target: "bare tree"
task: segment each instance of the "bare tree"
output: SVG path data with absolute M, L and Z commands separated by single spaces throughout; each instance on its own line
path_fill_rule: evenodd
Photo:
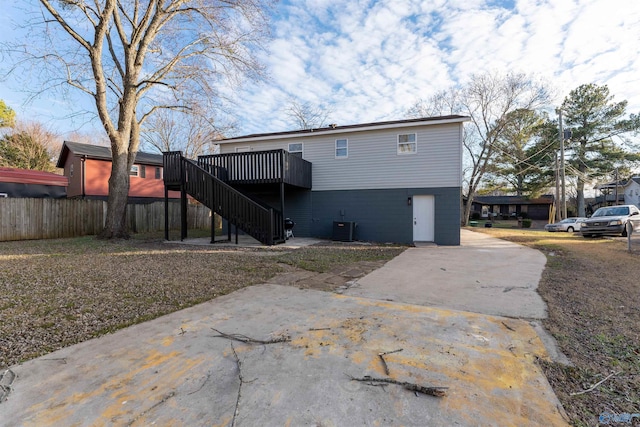
M 214 119 L 198 113 L 169 110 L 160 111 L 148 120 L 141 130 L 142 141 L 145 147 L 162 152 L 167 151 L 182 151 L 185 156 L 192 159 L 204 154 L 212 154 L 217 140 L 221 139 L 225 132 L 231 131 L 231 126 L 218 127 Z
M 326 126 L 328 117 L 333 112 L 324 106 L 314 106 L 308 102 L 302 104 L 296 101 L 291 101 L 289 106 L 286 110 L 287 115 L 297 129 L 304 130 L 318 128 Z
M 262 69 L 255 59 L 254 50 L 266 37 L 266 0 L 46 0 L 40 0 L 43 10 L 39 19 L 45 41 L 22 49 L 31 54 L 26 60 L 33 60 L 61 79 L 50 79 L 50 88 L 63 84 L 84 92 L 92 98 L 99 118 L 109 138 L 112 152 L 112 171 L 109 181 L 108 207 L 105 227 L 100 238 L 127 238 L 126 208 L 129 185 L 129 172 L 139 147 L 141 126 L 159 107 L 186 111 L 194 100 L 203 105 L 212 107 L 219 98 L 214 87 L 222 82 L 239 83 L 241 76 L 258 77 Z M 34 45 L 43 48 L 36 53 Z M 33 22 L 33 33 L 38 26 Z
M 461 114 L 471 117 L 470 123 L 466 125 L 463 140 L 463 148 L 466 154 L 463 181 L 463 193 L 466 192 L 467 202 L 463 211 L 462 223 L 467 226 L 473 200 L 486 172 L 496 156 L 498 144 L 513 117 L 510 113 L 518 109 L 534 110 L 550 102 L 550 95 L 545 85 L 522 73 L 511 73 L 504 75 L 493 72 L 472 75 L 469 81 L 465 86 L 452 88 L 436 94 L 427 100 L 418 101 L 409 111 L 409 115 Z

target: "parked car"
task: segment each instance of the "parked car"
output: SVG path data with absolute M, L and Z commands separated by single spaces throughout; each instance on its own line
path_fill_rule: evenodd
M 545 225 L 545 230 L 551 232 L 559 231 L 566 232 L 571 232 L 580 231 L 581 222 L 588 218 L 576 217 L 570 217 L 560 221 L 556 223 L 550 224 Z
M 604 207 L 597 209 L 591 217 L 582 222 L 580 231 L 583 237 L 587 237 L 607 235 L 616 235 L 627 236 L 627 223 L 629 222 L 633 230 L 640 226 L 640 210 L 634 205 L 620 205 L 614 206 Z

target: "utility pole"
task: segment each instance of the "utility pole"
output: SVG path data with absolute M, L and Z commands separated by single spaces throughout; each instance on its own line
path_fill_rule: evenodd
M 564 137 L 564 133 L 562 117 L 562 112 L 560 108 L 556 110 L 559 120 L 559 127 L 560 149 L 560 160 L 561 194 L 562 219 L 566 219 L 567 217 L 566 196 L 565 177 L 565 168 Z
M 560 192 L 559 169 L 558 154 L 559 153 L 555 152 L 555 196 L 556 194 L 555 201 L 555 214 L 556 222 L 559 222 L 561 219 L 560 198 Z

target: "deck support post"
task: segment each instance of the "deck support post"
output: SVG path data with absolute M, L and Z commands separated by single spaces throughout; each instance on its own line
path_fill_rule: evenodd
M 215 203 L 215 190 L 213 185 L 212 184 L 211 191 L 211 198 L 212 202 L 211 213 L 211 240 L 210 242 L 211 244 L 215 243 L 215 208 L 216 204 Z
M 165 183 L 164 194 L 164 212 L 165 216 L 164 221 L 164 234 L 165 240 L 169 241 L 169 216 L 168 195 L 168 189 Z
M 186 190 L 184 184 L 181 187 L 181 241 L 187 238 L 187 229 L 188 225 L 187 220 L 188 211 L 187 196 Z
M 287 239 L 286 238 L 284 227 L 285 213 L 285 187 L 284 178 L 285 170 L 284 151 L 281 151 L 280 154 L 281 165 L 280 186 L 280 209 L 282 217 L 282 224 L 275 228 L 277 229 L 280 235 L 278 236 L 279 240 Z

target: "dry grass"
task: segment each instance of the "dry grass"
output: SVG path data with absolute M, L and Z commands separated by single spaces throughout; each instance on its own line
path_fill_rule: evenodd
M 640 281 L 640 241 L 636 242 L 630 254 L 627 250 L 626 239 L 583 239 L 579 234 L 551 233 L 540 231 L 485 229 L 488 234 L 539 249 L 545 253 L 548 261 L 539 286 L 539 292 L 548 305 L 549 318 L 543 322 L 546 329 L 554 335 L 561 349 L 576 366 L 569 367 L 553 363 L 543 363 L 543 369 L 575 426 L 597 426 L 600 414 L 640 414 Z M 612 373 L 616 374 L 590 392 L 578 395 L 570 394 L 588 389 Z M 640 415 L 630 423 L 611 423 L 617 425 L 629 425 L 640 426 Z
M 390 259 L 402 252 L 403 248 L 338 246 L 309 248 L 288 252 L 276 248 L 254 249 L 231 249 L 165 244 L 154 236 L 139 236 L 129 241 L 106 242 L 89 237 L 83 238 L 0 243 L 0 369 L 81 341 L 193 305 L 253 284 L 262 283 L 283 270 L 283 263 L 319 271 L 326 267 L 366 260 Z

